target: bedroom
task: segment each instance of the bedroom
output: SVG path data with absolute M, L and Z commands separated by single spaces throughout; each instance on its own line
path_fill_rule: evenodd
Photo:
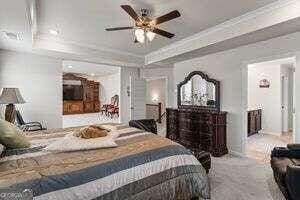
M 91 199 L 95 198 L 104 199 L 189 199 L 198 197 L 216 199 L 284 199 L 284 194 L 287 198 L 296 199 L 300 196 L 297 192 L 291 191 L 293 187 L 281 188 L 282 182 L 272 174 L 276 167 L 268 162 L 260 162 L 246 157 L 247 113 L 247 65 L 290 57 L 295 58 L 295 88 L 299 87 L 299 81 L 300 37 L 300 2 L 296 0 L 254 0 L 238 1 L 232 0 L 224 2 L 203 0 L 177 1 L 156 0 L 134 1 L 109 1 L 51 0 L 2 0 L 0 4 L 0 61 L 1 113 L 2 119 L 16 117 L 15 107 L 20 110 L 25 122 L 39 122 L 48 134 L 39 136 L 40 132 L 24 131 L 31 144 L 46 146 L 51 144 L 37 144 L 37 137 L 50 137 L 56 141 L 56 136 L 62 136 L 78 130 L 64 128 L 63 101 L 63 63 L 67 61 L 80 62 L 105 66 L 109 70 L 113 65 L 120 68 L 119 89 L 120 107 L 119 118 L 120 126 L 88 127 L 94 131 L 101 129 L 104 135 L 118 132 L 121 138 L 111 138 L 118 147 L 75 152 L 59 153 L 35 150 L 35 152 L 14 157 L 14 153 L 21 153 L 7 148 L 1 156 L 0 177 L 0 188 L 31 189 L 35 199 L 47 199 L 56 195 L 57 199 L 65 199 L 66 195 L 71 199 Z M 142 124 L 145 131 L 127 128 L 129 121 L 145 118 L 146 94 L 146 79 L 153 79 L 164 76 L 166 90 L 165 107 L 170 111 L 166 116 L 166 138 L 150 134 L 156 124 Z M 130 183 L 137 181 L 153 183 L 159 173 L 163 179 L 167 179 L 169 171 L 159 171 L 158 167 L 170 164 L 178 169 L 180 158 L 185 158 L 182 169 L 174 171 L 180 174 L 186 170 L 195 172 L 196 176 L 188 175 L 171 181 L 161 180 L 160 185 L 148 190 Z M 296 90 L 294 96 L 296 104 L 294 110 L 294 143 L 300 142 L 300 135 L 297 131 L 300 123 L 300 110 L 296 103 L 300 93 Z M 14 170 L 24 170 L 28 172 L 36 169 L 34 160 L 49 170 L 35 172 L 28 176 L 15 177 Z M 6 88 L 18 88 L 13 91 L 19 101 L 9 102 L 3 95 Z M 91 178 L 97 165 L 113 169 L 110 173 Z M 100 187 L 110 177 L 128 181 L 119 185 L 111 183 L 106 185 L 110 188 Z M 119 164 L 128 170 L 128 174 L 140 179 L 123 178 Z M 205 122 L 217 116 L 225 123 L 216 123 L 210 126 Z M 74 191 L 75 188 L 85 189 L 95 183 L 87 195 Z M 46 188 L 35 185 L 43 175 Z M 169 148 L 161 148 L 176 143 L 183 144 L 186 148 L 180 149 L 180 145 Z M 69 174 L 73 180 L 67 180 L 65 187 L 61 181 Z M 103 122 L 97 121 L 74 125 L 94 125 Z M 79 170 L 86 179 L 73 176 Z M 119 31 L 106 31 L 117 27 L 126 27 Z M 153 161 L 157 167 L 153 172 L 149 166 Z M 207 167 L 211 163 L 209 174 L 205 173 L 203 167 Z M 151 153 L 151 162 L 144 160 L 150 151 Z M 76 148 L 75 143 L 70 145 L 66 143 L 63 147 Z M 149 175 L 139 167 L 149 167 Z M 195 186 L 189 188 L 188 181 L 195 181 Z M 28 163 L 26 168 L 13 163 Z M 167 17 L 154 19 L 167 13 L 172 13 Z M 184 82 L 189 83 L 183 88 L 177 87 Z M 83 69 L 84 74 L 96 73 Z M 195 88 L 208 82 L 207 87 Z M 137 160 L 129 167 L 130 159 Z M 162 187 L 168 187 L 169 191 L 163 192 Z M 113 154 L 114 163 L 108 162 Z M 103 162 L 98 159 L 102 156 L 106 156 Z M 188 163 L 194 165 L 192 169 L 187 167 Z M 0 144 L 5 143 L 0 135 Z M 58 180 L 51 185 L 49 180 Z M 181 183 L 187 187 L 178 188 Z M 56 161 L 51 165 L 50 158 Z M 196 125 L 191 122 L 199 120 Z M 204 91 L 205 95 L 197 95 Z M 214 130 L 210 134 L 207 130 Z M 171 112 L 175 113 L 172 119 Z

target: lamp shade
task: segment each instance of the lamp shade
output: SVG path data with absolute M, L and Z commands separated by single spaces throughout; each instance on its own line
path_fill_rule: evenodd
M 25 103 L 25 102 L 18 88 L 3 88 L 2 92 L 0 96 L 0 104 L 21 104 Z

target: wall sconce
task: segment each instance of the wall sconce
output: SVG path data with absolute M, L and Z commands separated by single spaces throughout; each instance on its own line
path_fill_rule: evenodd
M 127 86 L 127 94 L 129 98 L 130 96 L 130 86 Z
M 160 99 L 159 98 L 157 94 L 153 94 L 152 99 L 152 101 L 156 102 Z

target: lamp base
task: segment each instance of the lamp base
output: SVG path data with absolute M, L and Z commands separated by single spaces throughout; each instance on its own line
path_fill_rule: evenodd
M 15 113 L 16 115 L 15 109 L 15 105 L 13 104 L 8 104 L 7 106 L 6 104 L 5 116 L 5 120 L 11 123 L 14 123 L 15 121 Z

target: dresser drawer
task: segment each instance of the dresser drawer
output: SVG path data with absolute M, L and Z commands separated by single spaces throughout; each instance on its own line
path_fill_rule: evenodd
M 226 112 L 210 111 L 205 110 L 189 109 L 167 109 L 167 137 L 181 144 L 189 149 L 195 149 L 207 151 L 211 153 L 215 156 L 221 156 L 227 153 L 228 151 L 226 147 Z

